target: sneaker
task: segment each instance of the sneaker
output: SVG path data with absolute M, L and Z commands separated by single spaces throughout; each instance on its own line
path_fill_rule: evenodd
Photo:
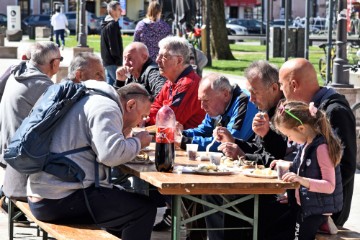
M 334 223 L 331 217 L 329 216 L 325 222 L 321 225 L 318 231 L 318 232 L 328 234 L 334 235 L 338 233 L 338 229 Z
M 0 203 L 0 211 L 6 214 L 8 213 L 8 204 L 6 202 L 6 198 L 4 195 L 2 198 L 1 196 Z
M 62 45 L 61 48 L 61 50 L 64 50 L 64 45 Z
M 171 209 L 166 209 L 164 215 L 163 214 L 163 219 L 153 227 L 153 231 L 158 231 L 156 232 L 163 231 L 169 231 L 171 228 L 172 221 L 171 218 Z

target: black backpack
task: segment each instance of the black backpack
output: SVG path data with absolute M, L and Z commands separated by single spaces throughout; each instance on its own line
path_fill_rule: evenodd
M 65 156 L 67 155 L 92 149 L 87 146 L 60 153 L 51 153 L 49 149 L 52 139 L 53 130 L 61 121 L 72 106 L 91 91 L 97 94 L 101 94 L 110 98 L 107 94 L 98 90 L 86 88 L 84 84 L 78 84 L 71 81 L 66 81 L 59 84 L 55 84 L 49 87 L 35 105 L 28 116 L 24 120 L 13 136 L 10 143 L 4 153 L 4 160 L 11 166 L 20 173 L 29 174 L 35 173 L 43 171 L 56 176 L 65 181 L 70 182 L 82 182 L 85 176 L 84 171 L 74 162 Z

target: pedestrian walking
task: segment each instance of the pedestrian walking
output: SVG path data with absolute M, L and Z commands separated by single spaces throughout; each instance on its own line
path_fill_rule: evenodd
M 59 37 L 60 37 L 62 44 L 61 49 L 63 50 L 65 46 L 65 40 L 64 36 L 66 27 L 68 26 L 68 22 L 66 16 L 62 13 L 61 12 L 61 8 L 59 7 L 56 8 L 56 13 L 52 16 L 51 20 L 51 24 L 53 27 L 56 39 L 56 43 L 59 48 L 60 48 L 60 44 Z

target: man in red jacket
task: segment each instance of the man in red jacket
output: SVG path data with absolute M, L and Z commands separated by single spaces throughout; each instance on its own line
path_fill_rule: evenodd
M 200 78 L 195 72 L 190 64 L 190 51 L 187 40 L 179 37 L 170 36 L 163 39 L 159 42 L 159 53 L 156 59 L 156 61 L 159 66 L 160 74 L 166 78 L 167 80 L 155 100 L 151 107 L 149 124 L 151 125 L 155 124 L 157 111 L 163 106 L 164 101 L 170 101 L 170 105 L 176 116 L 176 120 L 184 126 L 184 129 L 195 128 L 201 123 L 205 116 L 205 112 L 201 108 L 201 104 L 198 98 L 198 89 Z

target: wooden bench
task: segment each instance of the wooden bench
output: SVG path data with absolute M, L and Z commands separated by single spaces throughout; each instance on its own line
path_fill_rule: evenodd
M 13 240 L 14 220 L 22 213 L 14 213 L 14 205 L 16 205 L 28 218 L 39 226 L 43 232 L 43 239 L 48 239 L 48 234 L 55 238 L 59 240 L 87 240 L 91 239 L 102 240 L 114 240 L 118 238 L 111 234 L 101 229 L 95 225 L 73 224 L 65 225 L 50 223 L 43 222 L 36 219 L 31 212 L 28 203 L 19 201 L 11 200 L 13 201 L 9 201 L 9 240 Z
M 360 239 L 360 233 L 352 231 L 348 229 L 342 228 L 343 229 L 339 229 L 338 233 L 335 235 L 321 234 L 317 234 L 316 236 L 316 240 L 345 240 L 356 239 Z

